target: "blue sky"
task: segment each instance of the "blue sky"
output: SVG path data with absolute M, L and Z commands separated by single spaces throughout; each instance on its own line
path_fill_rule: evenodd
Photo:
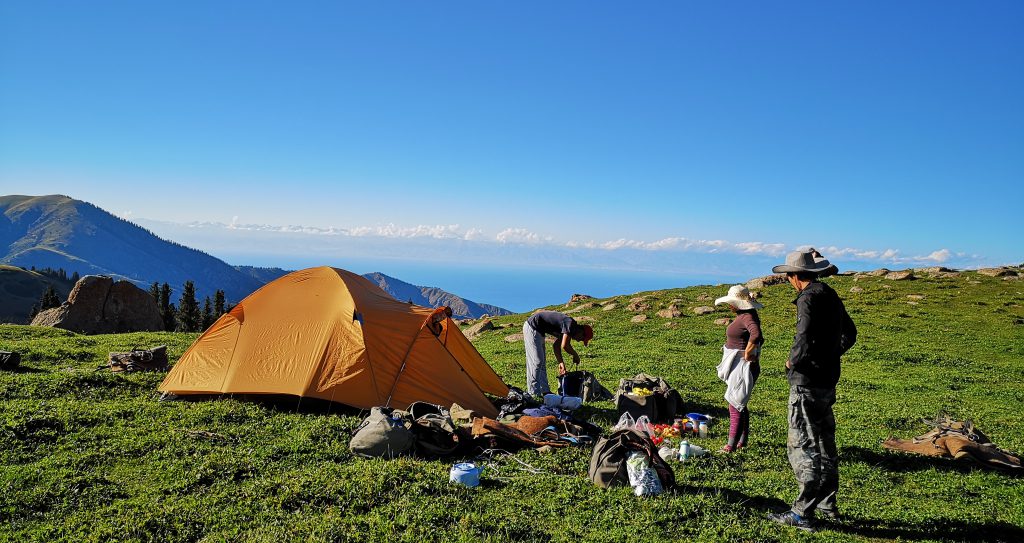
M 160 234 L 234 261 L 283 265 L 319 257 L 331 264 L 343 257 L 451 260 L 487 264 L 671 269 L 683 273 L 753 273 L 795 247 L 815 245 L 840 264 L 856 268 L 940 264 L 962 267 L 1024 262 L 1019 223 L 1024 176 L 1024 5 L 1018 2 L 731 3 L 720 7 L 678 2 L 618 3 L 572 2 L 88 2 L 39 2 L 0 4 L 0 194 L 66 194 L 138 221 Z

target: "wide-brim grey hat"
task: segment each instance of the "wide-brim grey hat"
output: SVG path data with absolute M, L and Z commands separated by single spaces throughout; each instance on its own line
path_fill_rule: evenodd
M 815 258 L 812 251 L 795 251 L 788 254 L 784 264 L 773 266 L 772 273 L 792 273 L 807 272 L 816 274 L 830 268 L 832 265 L 827 259 L 821 258 Z

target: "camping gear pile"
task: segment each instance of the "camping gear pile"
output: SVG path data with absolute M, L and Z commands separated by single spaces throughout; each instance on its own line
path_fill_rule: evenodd
M 909 440 L 890 437 L 882 443 L 883 448 L 904 452 L 934 457 L 973 461 L 982 467 L 1021 474 L 1024 472 L 1020 456 L 1002 449 L 995 445 L 979 430 L 974 426 L 971 420 L 957 421 L 945 414 L 937 416 L 935 420 L 921 419 L 924 423 L 934 427 L 931 431 Z
M 143 371 L 166 371 L 169 365 L 166 344 L 150 349 L 133 349 L 129 352 L 110 352 L 107 366 L 115 373 Z
M 589 444 L 600 431 L 598 427 L 562 414 L 563 419 L 554 415 L 532 416 L 522 413 L 530 409 L 529 402 L 518 403 L 518 408 L 498 420 L 477 414 L 454 404 L 450 410 L 427 402 L 414 402 L 407 411 L 378 406 L 372 408 L 369 416 L 355 429 L 350 445 L 351 451 L 359 456 L 393 458 L 402 455 L 414 455 L 425 458 L 437 458 L 469 453 L 479 450 L 494 450 L 515 451 L 527 448 L 559 448 Z M 510 393 L 518 399 L 518 390 Z
M 510 386 L 508 396 L 497 402 L 500 407 L 496 418 L 484 416 L 455 404 L 448 409 L 438 405 L 420 401 L 412 403 L 406 411 L 383 407 L 373 407 L 369 416 L 355 429 L 350 446 L 353 453 L 363 456 L 393 458 L 400 455 L 411 454 L 427 458 L 434 458 L 465 454 L 480 450 L 516 451 L 528 448 L 544 448 L 551 449 L 590 444 L 601 432 L 600 428 L 588 422 L 576 418 L 571 410 L 562 407 L 541 404 L 518 388 Z M 567 399 L 580 400 L 580 397 L 556 396 L 563 405 Z

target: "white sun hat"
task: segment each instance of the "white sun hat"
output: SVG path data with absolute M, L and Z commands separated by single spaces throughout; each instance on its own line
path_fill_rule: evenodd
M 758 309 L 764 306 L 752 298 L 748 289 L 743 285 L 735 285 L 729 288 L 728 294 L 715 300 L 715 305 L 726 303 L 734 306 L 738 309 L 743 310 Z

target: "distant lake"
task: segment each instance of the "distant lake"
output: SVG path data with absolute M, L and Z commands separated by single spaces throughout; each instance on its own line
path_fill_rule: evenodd
M 360 274 L 378 271 L 415 285 L 437 287 L 476 302 L 494 305 L 516 312 L 527 312 L 539 307 L 566 302 L 574 292 L 601 298 L 644 291 L 686 287 L 701 284 L 717 284 L 727 280 L 723 278 L 696 277 L 678 274 L 606 269 L 580 268 L 555 268 L 467 265 L 415 262 L 399 260 L 375 260 L 347 259 L 343 262 L 328 263 Z M 296 269 L 326 264 L 322 259 L 308 262 L 291 258 L 286 261 L 268 262 L 264 256 L 260 262 L 243 262 L 248 265 L 269 266 Z

